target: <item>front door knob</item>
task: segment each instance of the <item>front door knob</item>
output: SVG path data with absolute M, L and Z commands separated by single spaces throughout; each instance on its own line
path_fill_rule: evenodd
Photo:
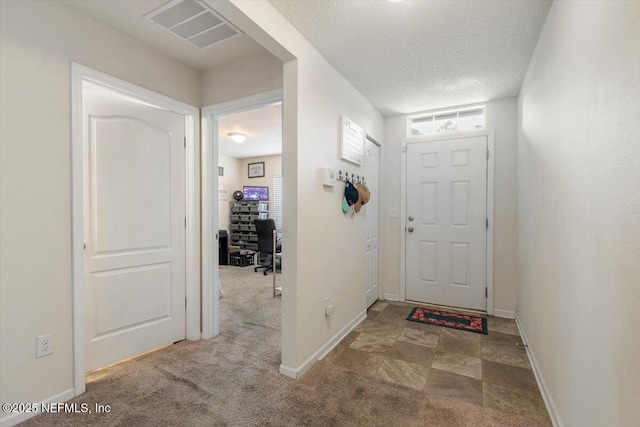
M 413 221 L 414 219 L 414 217 L 410 216 L 408 218 L 409 221 Z
M 409 227 L 408 230 L 409 233 L 411 233 L 415 230 L 414 229 L 413 227 Z

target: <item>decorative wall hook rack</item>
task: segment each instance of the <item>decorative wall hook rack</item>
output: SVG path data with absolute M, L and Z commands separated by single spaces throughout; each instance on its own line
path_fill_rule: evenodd
M 355 185 L 355 184 L 359 184 L 366 185 L 366 180 L 364 176 L 356 175 L 352 173 L 346 172 L 348 171 L 339 170 L 337 179 L 340 181 L 345 182 L 349 182 Z

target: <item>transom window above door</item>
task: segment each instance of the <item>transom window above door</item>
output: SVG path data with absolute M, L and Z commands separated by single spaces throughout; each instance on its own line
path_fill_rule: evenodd
M 413 137 L 455 131 L 467 131 L 485 128 L 485 106 L 477 106 L 468 108 L 422 113 L 408 117 L 408 132 L 407 137 Z

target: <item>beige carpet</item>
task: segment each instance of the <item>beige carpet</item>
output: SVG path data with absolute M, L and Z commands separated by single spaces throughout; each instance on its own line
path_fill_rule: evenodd
M 107 414 L 45 414 L 24 422 L 24 426 L 224 426 L 361 426 L 531 426 L 531 421 L 467 403 L 438 397 L 376 380 L 368 379 L 321 361 L 299 380 L 293 380 L 278 374 L 280 359 L 280 298 L 273 298 L 271 292 L 271 274 L 265 277 L 249 268 L 227 267 L 221 270 L 221 278 L 225 294 L 221 301 L 222 319 L 221 335 L 213 340 L 179 343 L 134 361 L 130 361 L 93 375 L 85 393 L 72 401 L 81 403 L 111 405 L 111 412 Z

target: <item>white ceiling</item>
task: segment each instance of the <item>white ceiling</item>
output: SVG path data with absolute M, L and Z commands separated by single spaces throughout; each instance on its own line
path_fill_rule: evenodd
M 320 52 L 347 79 L 384 115 L 403 114 L 475 103 L 517 95 L 552 0 L 457 0 L 443 1 L 421 0 L 394 2 L 382 0 L 269 0 Z M 265 50 L 245 35 L 206 49 L 198 49 L 144 18 L 145 14 L 165 4 L 167 0 L 59 0 L 73 8 L 198 70 L 206 70 Z M 240 113 L 230 127 L 245 128 L 250 137 L 242 147 L 235 144 L 222 149 L 224 154 L 240 157 L 250 157 L 246 147 L 257 143 L 255 135 L 264 134 L 258 155 L 278 154 L 268 141 L 281 141 L 280 113 L 272 111 L 259 118 L 260 113 Z M 273 115 L 278 115 L 278 123 L 268 122 Z
M 220 117 L 218 121 L 219 153 L 233 158 L 246 158 L 282 154 L 282 113 L 281 102 L 274 105 L 228 115 Z M 234 143 L 227 135 L 231 132 L 240 132 L 247 135 L 247 139 L 241 144 Z
M 290 21 L 306 39 L 384 115 L 403 114 L 432 109 L 456 106 L 517 95 L 550 6 L 551 0 L 435 1 L 423 0 L 396 2 L 380 0 L 361 1 L 353 0 L 270 0 L 274 7 Z
M 146 44 L 188 66 L 200 71 L 210 69 L 235 60 L 266 51 L 261 46 L 246 35 L 239 36 L 219 44 L 201 50 L 143 17 L 149 12 L 167 3 L 168 0 L 60 0 L 61 2 L 102 23 Z

